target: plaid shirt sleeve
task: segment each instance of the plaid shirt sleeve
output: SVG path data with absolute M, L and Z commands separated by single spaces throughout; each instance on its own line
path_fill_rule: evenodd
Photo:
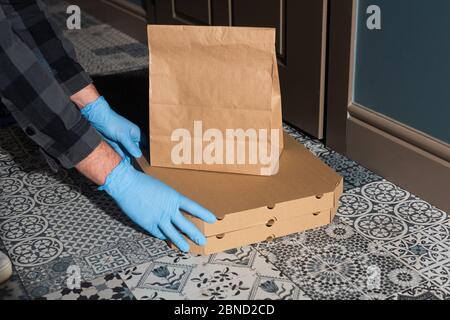
M 1 0 L 9 2 L 9 12 L 8 17 L 12 22 L 14 31 L 25 44 L 36 53 L 42 56 L 53 72 L 56 79 L 69 96 L 74 94 L 90 84 L 92 80 L 77 61 L 75 51 L 73 45 L 63 36 L 61 28 L 58 28 L 51 18 L 47 13 L 46 6 L 39 0 Z
M 57 58 L 53 53 L 46 53 L 50 64 L 56 70 L 62 70 L 53 73 L 40 62 L 33 51 L 15 32 L 13 22 L 8 19 L 11 7 L 2 0 L 0 6 L 0 94 L 11 102 L 8 106 L 11 112 L 28 136 L 44 149 L 48 154 L 57 159 L 65 168 L 72 168 L 91 153 L 103 139 L 81 114 L 77 108 L 70 100 L 66 91 L 76 90 L 78 84 L 83 83 L 75 81 L 79 74 L 76 64 L 68 63 L 66 73 L 65 66 L 61 61 L 70 61 L 70 56 Z M 54 42 L 54 34 L 39 34 L 39 42 L 43 48 L 48 46 L 52 47 Z M 47 24 L 39 19 L 28 25 L 33 32 L 40 33 L 41 27 Z M 21 5 L 33 3 L 35 1 L 25 1 Z M 58 53 L 65 56 L 63 49 Z

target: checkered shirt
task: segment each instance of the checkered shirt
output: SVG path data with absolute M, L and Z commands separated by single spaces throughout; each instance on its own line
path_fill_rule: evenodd
M 66 39 L 51 20 L 46 12 L 44 5 L 40 0 L 0 0 L 0 95 L 11 113 L 28 136 L 34 141 L 48 154 L 59 161 L 65 168 L 72 168 L 91 153 L 100 144 L 101 136 L 81 114 L 78 109 L 70 100 L 70 96 L 93 82 L 77 61 L 72 44 Z

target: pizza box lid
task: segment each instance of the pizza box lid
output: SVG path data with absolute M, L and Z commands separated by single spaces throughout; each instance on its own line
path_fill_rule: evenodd
M 137 160 L 138 164 L 144 172 L 164 182 L 186 196 L 197 202 L 208 209 L 216 215 L 218 221 L 213 224 L 209 224 L 189 215 L 185 214 L 207 237 L 220 235 L 257 226 L 273 225 L 279 222 L 321 212 L 331 212 L 333 218 L 343 186 L 343 179 L 334 171 L 288 134 L 285 134 L 285 149 L 281 156 L 279 171 L 275 176 L 260 176 L 169 168 L 152 167 L 144 157 Z

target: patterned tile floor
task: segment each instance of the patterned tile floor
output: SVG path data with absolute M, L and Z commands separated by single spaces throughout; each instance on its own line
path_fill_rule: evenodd
M 178 253 L 167 248 L 166 244 L 145 234 L 131 223 L 105 194 L 96 191 L 95 186 L 73 171 L 61 171 L 56 174 L 49 170 L 40 152 L 16 126 L 0 129 L 0 235 L 2 250 L 7 251 L 15 266 L 14 278 L 0 287 L 0 297 L 22 299 L 443 299 L 450 298 L 450 220 L 447 214 L 325 147 L 319 141 L 313 140 L 286 126 L 286 130 L 311 151 L 345 177 L 345 190 L 336 219 L 328 226 L 282 238 L 270 243 L 262 243 L 208 256 L 196 256 Z
M 106 195 L 97 191 L 94 185 L 73 171 L 52 172 L 36 147 L 16 126 L 0 128 L 0 250 L 7 252 L 14 263 L 14 277 L 0 287 L 0 299 L 366 299 L 450 299 L 450 220 L 448 215 L 347 158 L 328 149 L 319 141 L 313 140 L 286 126 L 285 130 L 345 178 L 345 190 L 337 217 L 332 225 L 282 238 L 270 243 L 261 243 L 205 257 L 178 253 L 167 248 L 166 244 L 147 235 L 133 225 Z M 74 42 L 81 62 L 91 74 L 105 74 L 147 68 L 147 48 L 134 40 L 87 15 L 83 15 L 82 31 L 66 31 L 67 36 Z M 64 27 L 66 5 L 62 1 L 46 0 L 58 24 Z

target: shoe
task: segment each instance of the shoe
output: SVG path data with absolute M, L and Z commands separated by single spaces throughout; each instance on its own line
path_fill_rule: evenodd
M 0 251 L 0 284 L 7 281 L 12 275 L 12 264 L 10 260 L 7 255 Z

